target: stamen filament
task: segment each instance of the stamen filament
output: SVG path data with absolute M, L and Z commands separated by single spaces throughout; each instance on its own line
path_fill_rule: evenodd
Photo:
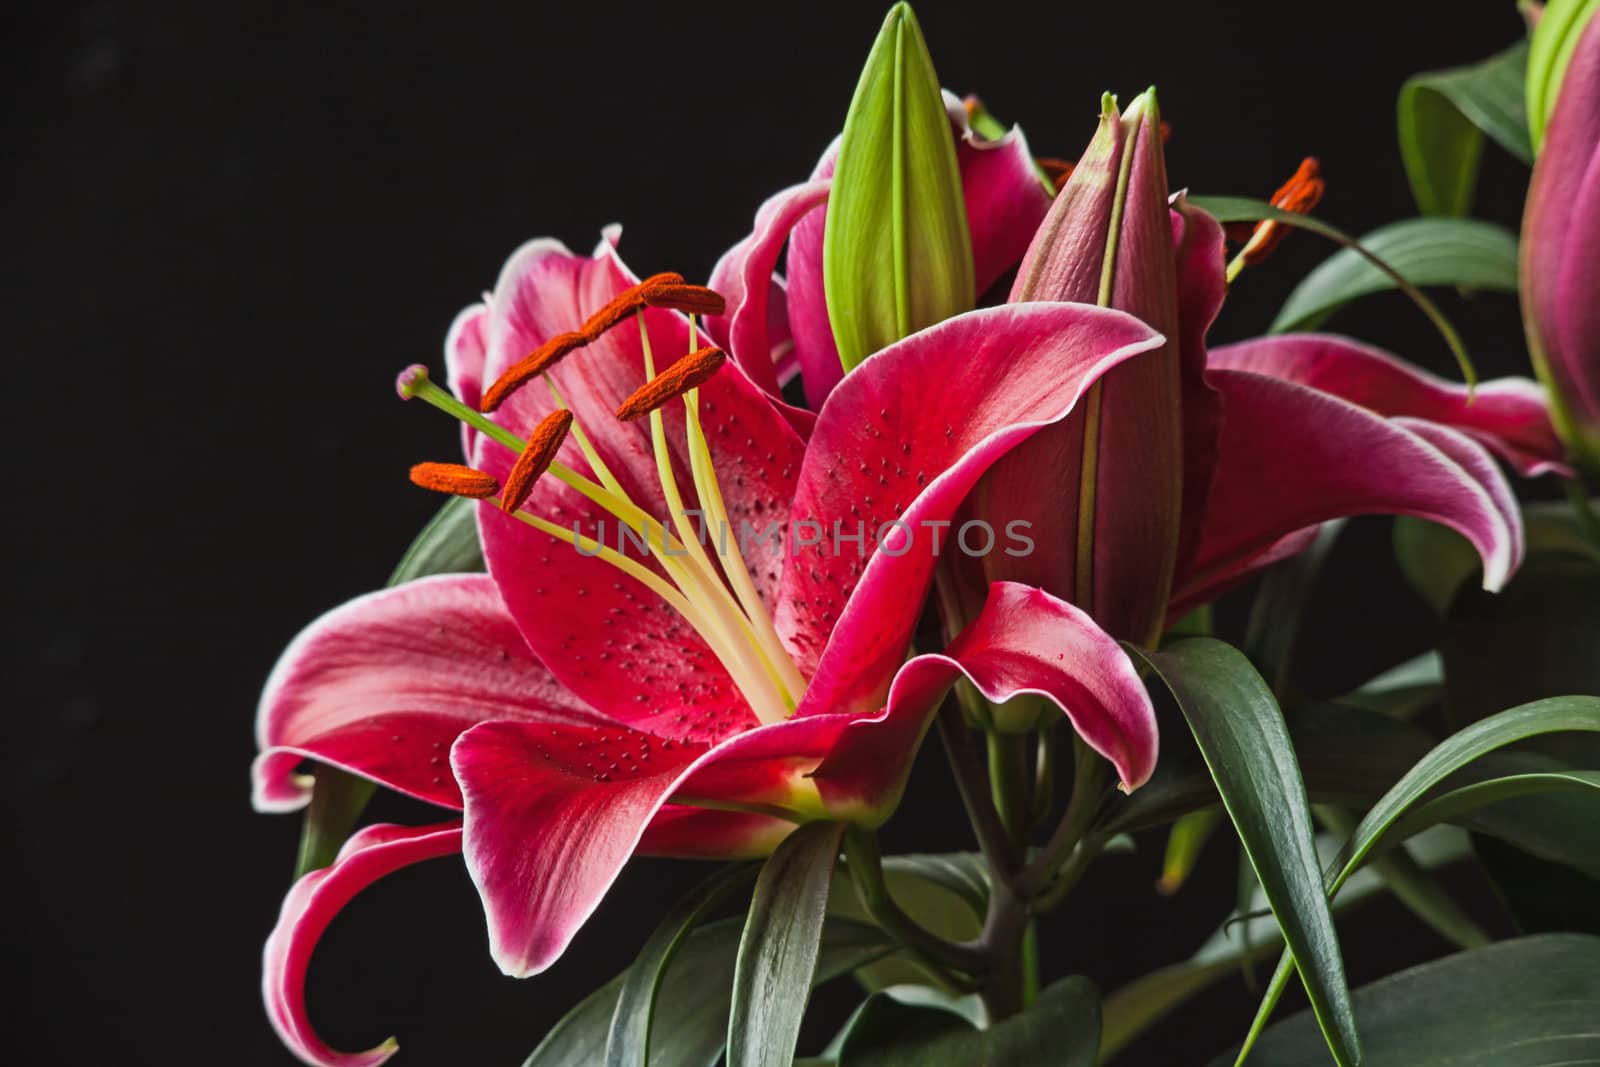
M 792 713 L 806 684 L 778 635 L 770 614 L 755 588 L 736 536 L 730 537 L 722 568 L 742 605 L 767 667 L 775 675 L 788 708 Z M 707 523 L 720 530 L 728 530 L 731 524 L 698 413 L 698 390 L 692 390 L 685 397 L 692 477 Z
M 694 563 L 694 581 L 704 596 L 705 605 L 722 624 L 724 655 L 720 656 L 730 673 L 737 671 L 749 680 L 741 686 L 752 709 L 763 723 L 782 721 L 794 707 L 761 654 L 748 619 L 741 613 L 691 527 L 671 464 L 662 413 L 656 409 L 650 411 L 651 436 L 658 477 L 669 511 Z M 637 314 L 646 373 L 649 379 L 656 379 L 652 347 L 642 310 Z M 758 651 L 757 662 L 752 664 L 745 652 L 753 648 Z
M 607 489 L 622 499 L 628 499 L 626 492 L 605 463 L 577 420 L 575 418 L 571 426 L 571 434 L 594 474 Z M 571 409 L 549 375 L 545 374 L 541 378 L 558 407 Z

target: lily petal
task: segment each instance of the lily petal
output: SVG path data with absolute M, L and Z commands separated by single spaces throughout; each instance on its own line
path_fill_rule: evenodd
M 725 860 L 762 857 L 769 854 L 797 826 L 793 821 L 765 814 L 707 809 L 668 803 L 659 810 L 646 828 L 635 851 L 638 855 L 680 858 Z
M 301 632 L 283 653 L 261 696 L 257 721 L 258 756 L 253 769 L 255 808 L 262 811 L 288 811 L 305 805 L 311 791 L 294 771 L 304 757 L 337 766 L 419 799 L 451 808 L 460 807 L 460 794 L 447 766 L 448 749 L 461 732 L 485 720 L 600 722 L 600 716 L 563 688 L 528 650 L 489 576 L 476 574 L 429 577 L 355 599 L 325 614 Z
M 462 832 L 458 822 L 414 828 L 391 825 L 368 826 L 351 837 L 331 866 L 308 874 L 295 883 L 285 898 L 277 925 L 267 939 L 264 952 L 263 993 L 271 1023 L 288 1049 L 304 1062 L 315 1067 L 373 1067 L 386 1061 L 398 1048 L 393 1038 L 363 1052 L 347 1053 L 332 1049 L 314 1032 L 305 1007 L 305 976 L 315 945 L 335 915 L 362 890 L 396 869 L 461 850 Z
M 1515 377 L 1480 384 L 1472 396 L 1467 387 L 1425 372 L 1388 353 L 1344 337 L 1322 334 L 1288 334 L 1255 339 L 1211 350 L 1209 364 L 1212 368 L 1244 371 L 1288 381 L 1343 398 L 1382 416 L 1409 416 L 1454 428 L 1478 441 L 1527 477 L 1547 472 L 1570 473 L 1562 461 L 1564 451 L 1551 422 L 1544 390 L 1534 381 Z
M 897 780 L 887 772 L 898 758 L 908 763 L 916 745 L 886 744 L 887 724 L 897 724 L 902 735 L 918 721 L 910 709 L 922 709 L 921 730 L 958 676 L 968 678 L 992 704 L 1000 704 L 1022 695 L 1043 696 L 1063 712 L 1081 737 L 1114 765 L 1127 790 L 1143 785 L 1154 769 L 1159 747 L 1153 705 L 1135 667 L 1117 642 L 1080 609 L 1037 588 L 1009 582 L 993 582 L 983 610 L 943 654 L 922 655 L 909 661 L 897 672 L 882 720 L 858 720 L 850 725 L 813 775 L 831 811 L 846 811 L 851 802 L 867 812 L 891 810 L 899 791 L 885 797 L 885 786 Z
M 970 128 L 963 103 L 951 93 L 943 93 L 957 141 L 957 155 L 973 249 L 976 290 L 980 295 L 1018 262 L 1051 203 L 1034 168 L 1031 152 L 1020 128 L 1013 128 L 1001 139 L 989 142 Z M 828 318 L 822 275 L 822 247 L 826 209 L 805 215 L 792 230 L 787 263 L 788 317 L 809 406 L 817 410 L 844 375 Z M 823 155 L 811 177 L 813 181 L 832 177 L 838 150 L 837 139 Z
M 486 305 L 478 302 L 462 310 L 451 324 L 445 341 L 445 359 L 447 387 L 465 403 L 474 409 L 478 407 L 483 390 L 486 355 L 488 314 Z M 472 454 L 477 431 L 464 423 L 461 428 L 464 455 Z
M 1184 193 L 1175 194 L 1171 216 L 1178 281 L 1177 291 L 1182 409 L 1182 451 L 1183 469 L 1182 508 L 1175 573 L 1181 573 L 1196 549 L 1215 467 L 1219 436 L 1224 415 L 1220 396 L 1204 377 L 1207 360 L 1206 336 L 1218 316 L 1227 294 L 1225 234 L 1221 225 L 1209 214 L 1189 204 Z
M 1112 367 L 1165 344 L 1163 337 L 1125 313 L 1078 304 L 1023 303 L 983 309 L 953 318 L 892 345 L 864 361 L 831 396 L 820 415 L 800 476 L 792 514 L 796 529 L 808 520 L 828 536 L 810 549 L 796 545 L 785 569 L 776 625 L 802 671 L 813 675 L 801 708 L 861 711 L 880 705 L 916 622 L 936 559 L 932 543 L 936 524 L 948 522 L 977 480 L 996 459 L 1041 428 L 1068 415 L 1084 392 Z M 868 540 L 861 555 L 831 541 L 835 533 L 861 530 Z M 1004 551 L 1006 531 L 996 529 L 992 551 Z M 871 546 L 882 529 L 891 551 Z M 943 542 L 960 541 L 958 530 L 944 529 Z
M 1242 371 L 1216 370 L 1209 377 L 1223 395 L 1227 413 L 1220 442 L 1218 464 L 1200 544 L 1174 596 L 1174 613 L 1200 602 L 1264 562 L 1286 536 L 1335 517 L 1375 513 L 1415 515 L 1454 528 L 1472 543 L 1484 561 L 1484 588 L 1499 589 L 1520 562 L 1520 535 L 1508 522 L 1505 505 L 1511 491 L 1482 448 L 1463 434 L 1450 435 L 1446 452 L 1438 444 L 1448 439 L 1431 430 L 1424 436 L 1403 420 L 1389 420 L 1340 398 L 1288 382 Z
M 705 744 L 667 741 L 645 732 L 622 727 L 607 730 L 491 721 L 462 734 L 451 752 L 452 765 L 465 795 L 464 857 L 485 905 L 492 956 L 505 973 L 518 978 L 540 972 L 559 957 L 637 847 L 645 829 L 676 786 L 685 767 L 706 750 Z
M 753 232 L 724 254 L 713 270 L 710 285 L 727 299 L 728 314 L 707 319 L 707 330 L 733 357 L 755 383 L 773 397 L 800 434 L 808 437 L 815 415 L 783 403 L 775 355 L 794 348 L 787 317 L 787 290 L 778 284 L 775 273 L 777 262 L 797 222 L 826 202 L 830 182 L 817 180 L 781 191 L 762 204 L 757 213 Z M 781 335 L 773 328 L 781 324 Z

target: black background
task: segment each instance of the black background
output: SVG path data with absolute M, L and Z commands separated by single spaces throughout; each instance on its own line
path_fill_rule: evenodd
M 878 4 L 293 4 L 242 2 L 62 3 L 4 13 L 0 306 L 4 331 L 9 656 L 5 794 L 9 1062 L 32 1064 L 287 1064 L 259 1005 L 259 949 L 289 880 L 299 819 L 253 815 L 247 801 L 255 696 L 280 647 L 316 613 L 379 584 L 436 501 L 405 484 L 411 461 L 453 457 L 455 428 L 392 397 L 395 370 L 436 356 L 451 315 L 494 281 L 502 258 L 527 237 L 549 233 L 587 249 L 605 222 L 626 222 L 622 251 L 636 269 L 702 276 L 772 191 L 803 178 L 839 124 L 882 11 Z M 1520 33 L 1511 2 L 1441 7 L 1425 2 L 1026 4 L 986 2 L 918 8 L 943 82 L 1025 126 L 1037 153 L 1073 156 L 1092 133 L 1100 91 L 1160 86 L 1174 182 L 1201 192 L 1268 195 L 1306 153 L 1320 155 L 1331 185 L 1320 215 L 1357 232 L 1412 212 L 1392 133 L 1395 92 L 1408 73 L 1485 57 Z M 312 1013 L 333 1042 L 359 1048 L 397 1032 L 408 1064 L 514 1064 L 579 996 L 618 969 L 696 868 L 653 861 L 633 865 L 565 959 L 542 978 L 502 979 L 488 958 L 477 901 L 458 863 L 438 862 L 400 874 L 370 892 L 333 926 L 311 970 Z M 1085 971 L 1106 989 L 1191 951 L 1230 906 L 1234 856 L 1213 847 L 1192 887 L 1174 901 L 1153 894 L 1160 838 L 1102 864 L 1043 933 L 1047 975 Z M 1315 601 L 1301 681 L 1329 693 L 1423 648 L 1432 624 L 1389 564 L 1384 522 L 1356 523 Z M 1196 1063 L 1240 1036 L 1255 1003 L 1238 981 L 1208 993 L 1130 1050 L 1123 1063 Z M 1346 923 L 1349 969 L 1359 982 L 1446 949 L 1386 903 Z M 1296 235 L 1267 267 L 1246 273 L 1214 338 L 1258 332 L 1294 281 L 1329 248 Z M 938 759 L 925 762 L 888 838 L 905 849 L 969 845 Z M 1404 301 L 1379 297 L 1338 323 L 1442 372 L 1445 348 Z M 1525 360 L 1512 300 L 1449 301 L 1488 373 L 1517 372 Z M 1482 213 L 1514 223 L 1526 174 L 1490 149 Z M 847 994 L 823 996 L 835 1020 Z

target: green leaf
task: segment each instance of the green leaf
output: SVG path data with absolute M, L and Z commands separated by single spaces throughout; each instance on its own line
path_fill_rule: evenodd
M 1205 847 L 1221 820 L 1221 812 L 1213 808 L 1188 813 L 1173 823 L 1168 835 L 1161 873 L 1156 890 L 1166 897 L 1176 894 L 1188 879 Z
M 1402 849 L 1395 848 L 1369 859 L 1370 866 L 1402 904 L 1457 948 L 1468 949 L 1480 947 L 1492 939 L 1446 890 Z M 1330 832 L 1347 839 L 1357 826 L 1357 818 L 1345 809 L 1323 806 L 1315 809 L 1319 820 Z M 1430 823 L 1419 824 L 1418 830 L 1445 820 L 1441 817 Z M 1408 833 L 1394 838 L 1396 844 L 1412 834 Z
M 917 854 L 882 857 L 882 867 L 886 885 L 899 908 L 931 933 L 952 941 L 969 941 L 980 934 L 989 896 L 988 871 L 981 855 L 975 853 Z M 936 983 L 942 980 L 912 953 L 901 951 L 863 967 L 856 976 L 870 992 L 904 984 Z M 852 879 L 842 870 L 835 875 L 828 906 L 829 913 L 863 921 L 870 921 Z
M 1476 550 L 1461 534 L 1440 524 L 1409 516 L 1400 516 L 1395 520 L 1392 537 L 1396 560 L 1407 582 L 1438 615 L 1444 615 L 1459 589 L 1470 579 L 1481 572 L 1481 560 Z
M 649 1060 L 649 1047 L 652 1019 L 662 980 L 673 958 L 694 928 L 725 897 L 754 878 L 757 868 L 749 863 L 727 867 L 703 883 L 674 906 L 645 943 L 632 967 L 626 972 L 611 1021 L 605 1056 L 606 1067 L 645 1067 Z
M 1269 567 L 1255 597 L 1247 623 L 1243 647 L 1248 656 L 1268 680 L 1274 693 L 1281 697 L 1287 690 L 1292 654 L 1311 593 L 1321 569 L 1344 527 L 1346 520 L 1339 519 L 1323 523 L 1310 547 Z
M 438 574 L 482 572 L 485 566 L 477 533 L 475 519 L 478 501 L 452 496 L 417 535 L 386 583 L 392 587 L 417 578 Z
M 1155 1022 L 1208 987 L 1237 973 L 1242 963 L 1256 963 L 1282 948 L 1281 932 L 1270 915 L 1225 923 L 1187 960 L 1144 975 L 1104 998 L 1101 1049 L 1102 1062 L 1110 1059 L 1128 1043 Z M 1410 840 L 1405 851 L 1423 870 L 1433 870 L 1471 858 L 1472 852 L 1465 833 L 1454 828 L 1439 828 Z M 1335 914 L 1345 914 L 1384 893 L 1388 888 L 1375 871 L 1359 870 L 1332 905 Z M 1331 857 L 1338 847 L 1326 834 L 1318 837 L 1319 853 Z M 1244 914 L 1251 914 L 1267 907 L 1258 887 Z
M 1315 704 L 1298 709 L 1290 725 L 1290 734 L 1309 796 L 1318 803 L 1365 807 L 1378 798 L 1432 747 L 1433 739 L 1417 727 L 1374 712 L 1332 704 Z M 1187 732 L 1178 727 L 1162 729 L 1163 752 L 1154 777 L 1131 796 L 1112 803 L 1094 832 L 1098 835 L 1136 831 L 1164 824 L 1185 813 L 1219 804 L 1217 788 L 1198 754 L 1186 751 Z
M 295 873 L 296 880 L 307 873 L 332 865 L 340 849 L 353 831 L 362 811 L 376 790 L 375 783 L 331 766 L 320 764 L 313 771 L 314 785 L 302 828 Z
M 1536 152 L 1542 145 L 1546 124 L 1555 106 L 1568 63 L 1584 28 L 1600 9 L 1600 0 L 1547 0 L 1541 17 L 1532 35 L 1527 65 L 1525 97 L 1532 144 Z
M 741 918 L 710 922 L 691 933 L 671 960 L 657 998 L 650 1053 L 650 1067 L 710 1067 L 718 1061 L 725 1044 L 731 997 L 729 976 L 734 967 L 743 926 Z M 523 1067 L 589 1067 L 604 1062 L 608 1034 L 622 987 L 629 976 L 626 971 L 595 991 L 559 1021 L 524 1063 Z M 844 975 L 894 950 L 894 944 L 875 926 L 834 918 L 823 929 L 814 978 L 816 984 Z
M 1435 650 L 1419 655 L 1376 676 L 1357 689 L 1339 698 L 1338 703 L 1401 719 L 1408 719 L 1439 699 L 1443 684 L 1443 661 Z
M 1423 215 L 1465 216 L 1471 209 L 1485 134 L 1523 162 L 1532 164 L 1533 156 L 1524 95 L 1529 44 L 1521 42 L 1476 65 L 1414 75 L 1402 88 L 1397 101 L 1398 130 L 1401 154 L 1416 202 Z
M 1011 1065 L 1050 1064 L 1054 1067 L 1092 1067 L 1097 1062 L 1100 1026 L 1098 993 L 1085 977 L 1068 977 L 1044 989 L 1028 1009 L 987 1029 L 977 1030 L 950 1008 L 910 1005 L 889 991 L 872 995 L 857 1014 L 844 1037 L 838 1056 L 838 1067 L 1007 1067 Z
M 1309 997 L 1338 1064 L 1357 1064 L 1361 1057 L 1341 954 L 1321 879 L 1306 791 L 1282 715 L 1268 687 L 1243 654 L 1222 642 L 1203 638 L 1186 641 L 1160 653 L 1134 651 L 1161 675 L 1182 709 L 1304 980 Z
M 1507 745 L 1538 735 L 1571 731 L 1600 732 L 1600 697 L 1569 696 L 1546 699 L 1508 710 L 1474 724 L 1439 743 L 1408 772 L 1368 811 L 1329 872 L 1328 893 L 1333 895 L 1375 849 L 1404 814 L 1449 777 L 1480 758 Z M 1284 954 L 1266 992 L 1245 1046 L 1259 1033 L 1287 983 L 1290 971 L 1289 955 Z
M 973 308 L 976 299 L 973 257 L 952 128 L 928 50 L 910 6 L 900 3 L 891 8 L 859 79 L 845 122 L 826 215 L 823 249 L 824 286 L 829 319 L 843 366 L 847 372 L 872 353 L 913 332 Z
M 1471 385 L 1477 382 L 1476 370 L 1458 333 L 1437 305 L 1403 275 L 1344 232 L 1311 216 L 1283 211 L 1264 201 L 1237 197 L 1190 197 L 1189 202 L 1212 214 L 1221 222 L 1274 220 L 1313 232 L 1351 249 L 1386 276 L 1395 286 L 1409 297 L 1433 324 L 1452 352 L 1467 383 Z
M 315 783 L 303 825 L 296 865 L 296 878 L 331 864 L 375 791 L 374 783 L 329 765 L 320 764 L 314 769 Z M 476 572 L 485 569 L 475 525 L 475 501 L 452 496 L 416 536 L 386 583 L 390 587 L 433 574 Z
M 757 881 L 738 952 L 733 981 L 733 1004 L 728 1027 L 728 1067 L 790 1067 L 815 970 L 828 901 L 829 887 L 840 850 L 844 826 L 838 823 L 814 822 L 800 827 L 785 839 L 766 862 Z
M 1498 224 L 1468 219 L 1442 218 L 1415 218 L 1386 225 L 1361 237 L 1359 244 L 1415 286 L 1448 286 L 1513 293 L 1517 291 L 1518 242 L 1516 235 Z M 1270 333 L 1317 329 L 1339 308 L 1360 297 L 1396 288 L 1395 280 L 1350 248 L 1337 251 L 1308 274 L 1289 295 L 1270 328 Z
M 1367 1054 L 1362 1067 L 1545 1067 L 1600 1063 L 1600 938 L 1575 934 L 1555 934 L 1502 942 L 1403 971 L 1358 990 L 1353 999 Z M 1250 1067 L 1321 1067 L 1327 1061 L 1314 1020 L 1306 1013 L 1272 1027 L 1250 1055 Z M 1234 1062 L 1232 1053 L 1214 1060 L 1214 1067 Z

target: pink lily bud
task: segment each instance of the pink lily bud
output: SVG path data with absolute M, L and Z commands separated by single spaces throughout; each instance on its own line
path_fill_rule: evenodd
M 1536 370 L 1551 391 L 1552 410 L 1558 431 L 1580 464 L 1600 473 L 1600 262 L 1595 253 L 1600 244 L 1600 19 L 1593 19 L 1582 34 L 1566 72 L 1533 174 L 1523 219 L 1520 272 L 1522 305 L 1529 346 Z
M 975 495 L 979 510 L 992 507 L 998 516 L 1031 520 L 1038 548 L 1025 558 L 992 556 L 985 562 L 989 580 L 1008 579 L 1040 586 L 1088 611 L 1107 631 L 1124 640 L 1153 641 L 1162 626 L 1178 549 L 1183 481 L 1179 346 L 1173 341 L 1111 370 L 1071 418 L 1045 429 L 995 465 L 988 492 Z M 1135 315 L 1170 339 L 1178 337 L 1175 264 L 1160 119 L 1153 89 L 1139 96 L 1124 114 L 1107 95 L 1097 133 L 1060 192 L 1025 255 L 1010 301 L 1071 301 L 1112 307 Z

